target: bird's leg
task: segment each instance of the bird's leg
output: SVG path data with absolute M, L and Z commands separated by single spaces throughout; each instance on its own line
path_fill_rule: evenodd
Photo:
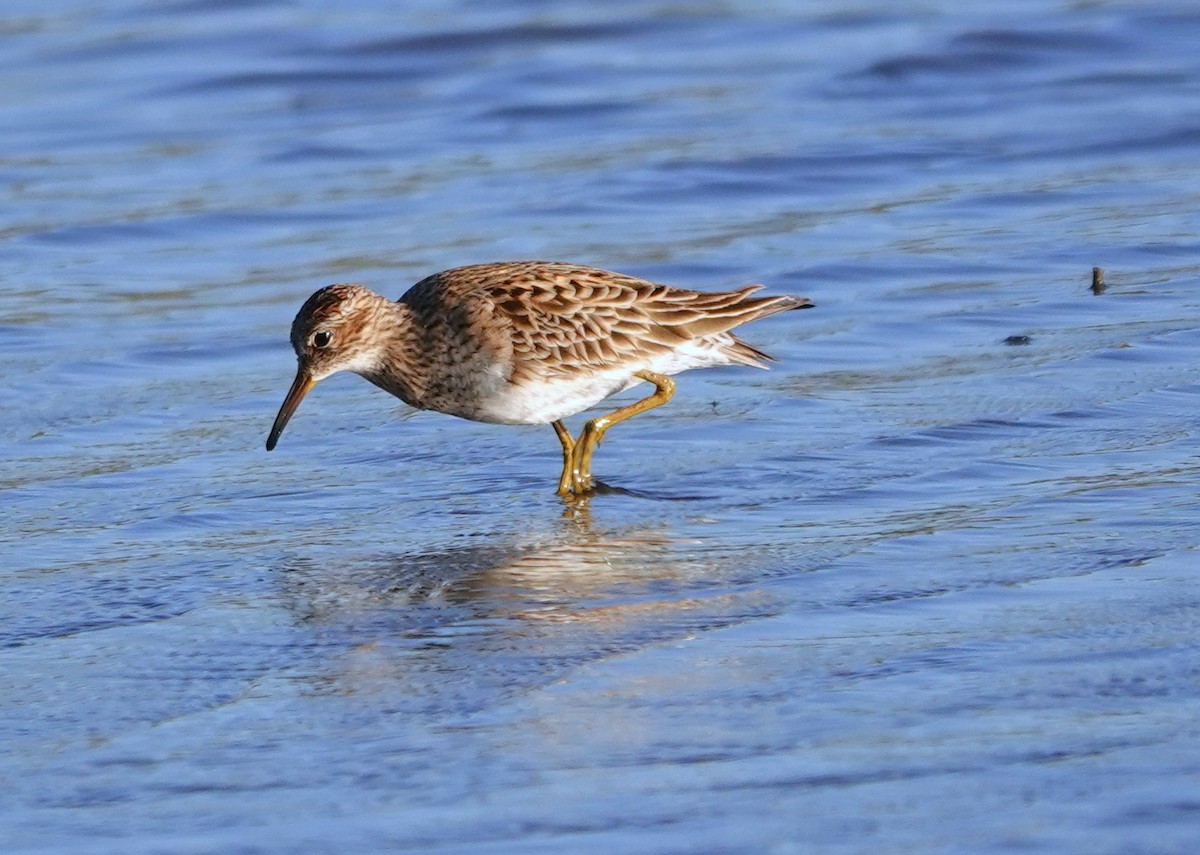
M 562 445 L 563 453 L 563 469 L 557 491 L 559 496 L 571 495 L 572 487 L 575 482 L 573 468 L 573 452 L 576 444 L 570 433 L 560 419 L 551 423 Z
M 655 392 L 643 399 L 604 416 L 598 417 L 587 422 L 579 438 L 574 444 L 571 466 L 573 478 L 571 489 L 577 496 L 592 490 L 591 461 L 593 452 L 603 439 L 606 432 L 610 427 L 631 417 L 666 403 L 674 395 L 675 385 L 672 378 L 641 369 L 633 374 L 638 378 L 654 384 L 656 388 Z M 560 495 L 563 486 L 560 481 Z

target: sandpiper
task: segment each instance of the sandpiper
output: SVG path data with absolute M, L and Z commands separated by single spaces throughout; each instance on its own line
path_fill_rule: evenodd
M 762 286 L 754 285 L 728 292 L 706 293 L 658 284 L 618 273 L 568 263 L 521 261 L 472 265 L 444 271 L 423 279 L 395 302 L 357 284 L 336 284 L 320 289 L 305 302 L 291 326 L 291 342 L 298 358 L 298 372 L 269 433 L 265 448 L 272 450 L 302 399 L 317 382 L 339 371 L 352 371 L 414 407 L 483 422 L 503 424 L 551 424 L 562 444 L 563 466 L 557 492 L 563 497 L 584 495 L 592 490 L 591 457 L 610 426 L 669 401 L 675 389 L 671 375 L 690 369 L 726 365 L 764 367 L 769 356 L 729 332 L 738 325 L 787 310 L 812 307 L 810 299 L 788 296 L 752 297 Z M 561 419 L 588 409 L 642 380 L 656 387 L 648 397 L 587 422 L 576 439 Z

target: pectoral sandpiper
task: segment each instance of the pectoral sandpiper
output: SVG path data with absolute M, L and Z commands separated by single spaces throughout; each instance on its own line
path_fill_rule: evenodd
M 669 401 L 675 389 L 670 376 L 689 369 L 726 365 L 764 366 L 768 356 L 730 333 L 735 326 L 787 310 L 811 307 L 811 300 L 791 296 L 751 297 L 762 286 L 750 286 L 729 292 L 705 293 L 663 285 L 612 272 L 566 263 L 522 261 L 481 264 L 448 270 L 423 279 L 394 303 L 358 284 L 336 284 L 318 290 L 306 301 L 293 322 L 290 339 L 298 358 L 298 372 L 271 429 L 265 448 L 271 450 L 304 396 L 319 381 L 339 371 L 353 371 L 414 407 L 488 423 L 553 425 L 563 448 L 563 467 L 557 491 L 561 496 L 580 496 L 592 491 L 591 457 L 610 426 Z M 656 390 L 645 398 L 587 422 L 576 439 L 561 421 L 641 381 L 652 383 Z

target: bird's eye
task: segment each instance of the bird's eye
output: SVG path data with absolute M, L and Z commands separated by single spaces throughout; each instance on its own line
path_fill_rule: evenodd
M 312 345 L 318 349 L 323 349 L 329 346 L 332 340 L 332 333 L 326 330 L 322 330 L 315 333 L 312 338 Z

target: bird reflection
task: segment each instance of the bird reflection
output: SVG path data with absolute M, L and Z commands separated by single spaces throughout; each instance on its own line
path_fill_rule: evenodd
M 689 548 L 695 546 L 659 530 L 598 531 L 592 526 L 585 503 L 575 503 L 553 530 L 491 535 L 483 541 L 434 549 L 355 558 L 339 557 L 336 564 L 297 561 L 280 574 L 287 609 L 301 622 L 373 621 L 388 612 L 398 627 L 426 622 L 507 619 L 572 621 L 607 619 L 619 613 L 650 608 L 678 608 L 685 605 L 677 597 L 661 597 L 676 583 L 705 572 L 706 565 Z M 646 601 L 648 589 L 659 588 L 659 594 Z M 620 603 L 607 601 L 619 596 Z
M 678 538 L 665 527 L 606 530 L 593 526 L 585 509 L 548 527 L 466 538 L 467 542 L 434 549 L 355 557 L 339 553 L 335 562 L 300 561 L 278 573 L 283 603 L 301 631 L 302 657 L 309 665 L 308 687 L 314 692 L 376 697 L 390 709 L 443 715 L 447 712 L 489 709 L 503 696 L 554 681 L 579 664 L 769 613 L 773 604 L 754 586 L 718 584 L 744 573 L 743 552 L 714 550 L 711 544 Z

